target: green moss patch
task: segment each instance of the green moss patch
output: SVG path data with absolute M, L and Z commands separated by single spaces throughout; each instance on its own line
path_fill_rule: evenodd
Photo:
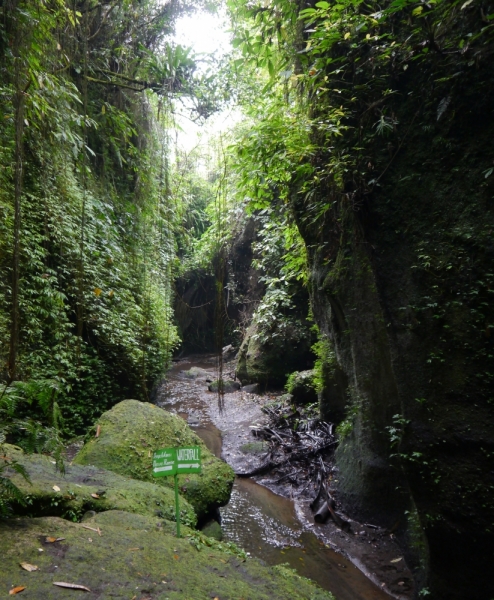
M 165 487 L 173 488 L 173 478 L 165 477 L 155 479 L 152 474 L 152 451 L 162 448 L 195 445 L 201 446 L 202 466 L 202 473 L 197 475 L 183 475 L 179 477 L 180 492 L 192 505 L 200 518 L 212 510 L 228 502 L 234 478 L 234 472 L 227 464 L 214 456 L 207 448 L 204 443 L 187 425 L 184 420 L 154 405 L 133 400 L 126 400 L 116 405 L 101 416 L 92 431 L 99 425 L 100 429 L 99 437 L 92 436 L 74 459 L 75 464 L 95 465 L 134 479 L 152 482 Z
M 204 600 L 210 598 L 256 600 L 332 600 L 331 594 L 320 589 L 316 585 L 284 567 L 266 567 L 254 559 L 247 559 L 231 545 L 214 541 L 184 527 L 184 538 L 178 539 L 173 536 L 173 525 L 159 520 L 119 511 L 98 514 L 84 525 L 69 522 L 54 516 L 34 519 L 23 518 L 0 523 L 0 592 L 6 597 L 13 586 L 26 586 L 23 597 L 43 600 L 65 598 L 83 594 L 86 599 L 97 598 L 135 599 Z M 52 585 L 55 581 L 84 585 L 92 591 L 86 592 L 61 588 Z M 38 570 L 28 573 L 19 566 L 22 561 L 38 566 Z M 54 543 L 46 543 L 46 536 L 65 539 Z M 88 530 L 84 526 L 100 529 L 101 535 L 96 531 Z
M 42 455 L 26 455 L 18 448 L 4 444 L 3 448 L 9 458 L 16 460 L 25 467 L 32 482 L 28 482 L 20 475 L 12 471 L 7 474 L 16 486 L 26 495 L 26 507 L 16 503 L 11 503 L 15 514 L 34 516 L 60 516 L 77 522 L 86 511 L 93 510 L 99 512 L 116 509 L 147 516 L 159 516 L 175 522 L 175 513 L 174 494 L 172 490 L 152 483 L 137 481 L 100 468 L 88 466 L 66 465 L 65 474 L 58 472 L 50 458 Z M 195 527 L 197 520 L 194 510 L 185 499 L 180 502 L 181 522 Z

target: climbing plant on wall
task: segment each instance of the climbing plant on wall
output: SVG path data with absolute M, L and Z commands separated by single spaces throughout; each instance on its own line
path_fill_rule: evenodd
M 169 175 L 172 149 L 169 134 L 172 95 L 192 93 L 202 85 L 201 76 L 194 76 L 195 62 L 191 51 L 166 41 L 176 17 L 187 7 L 185 3 L 84 2 L 74 6 L 64 3 L 14 1 L 2 4 L 0 78 L 1 109 L 0 136 L 0 215 L 0 323 L 1 397 L 5 399 L 16 389 L 16 417 L 28 417 L 72 433 L 80 431 L 99 413 L 126 396 L 148 399 L 179 341 L 172 315 L 172 281 L 176 267 L 177 233 L 184 226 L 176 216 L 183 209 L 170 190 Z M 44 389 L 49 389 L 50 406 L 57 406 L 63 421 L 48 416 L 43 403 Z M 10 429 L 9 437 L 22 442 L 22 431 Z M 19 383 L 36 383 L 28 394 Z

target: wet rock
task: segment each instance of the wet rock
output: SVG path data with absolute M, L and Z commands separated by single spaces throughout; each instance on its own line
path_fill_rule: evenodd
M 259 442 L 251 442 L 244 444 L 239 448 L 242 453 L 247 454 L 261 454 L 267 452 L 269 449 L 269 444 L 263 440 Z
M 103 414 L 93 428 L 100 426 L 100 434 L 98 438 L 90 437 L 74 460 L 74 464 L 92 464 L 134 479 L 151 482 L 161 487 L 173 488 L 173 479 L 169 477 L 153 478 L 152 471 L 152 452 L 160 448 L 197 445 L 201 446 L 202 460 L 202 474 L 179 475 L 179 487 L 182 494 L 194 508 L 199 518 L 214 509 L 227 503 L 229 499 L 234 477 L 232 469 L 224 462 L 213 455 L 207 448 L 204 443 L 187 425 L 184 420 L 154 405 L 133 400 L 125 400 Z
M 137 481 L 104 469 L 86 466 L 66 464 L 64 475 L 57 471 L 51 459 L 43 455 L 26 455 L 20 448 L 4 444 L 3 451 L 9 459 L 14 459 L 25 467 L 30 479 L 30 483 L 17 473 L 9 469 L 6 473 L 14 484 L 24 493 L 27 501 L 26 507 L 11 501 L 14 514 L 36 516 L 60 516 L 74 520 L 86 520 L 98 512 L 116 509 L 152 517 L 159 506 L 164 518 L 175 520 L 175 502 L 173 490 L 150 482 Z M 195 527 L 197 519 L 193 507 L 185 499 L 181 501 L 181 522 Z
M 292 404 L 294 400 L 292 394 L 287 393 L 280 396 L 279 401 L 285 404 Z
M 192 367 L 191 369 L 187 370 L 180 371 L 179 374 L 180 377 L 186 379 L 200 379 L 209 377 L 209 372 L 205 369 L 197 367 Z
M 260 387 L 258 383 L 252 383 L 254 384 L 249 384 L 242 387 L 242 391 L 247 393 L 258 394 L 259 392 Z
M 235 356 L 236 350 L 232 344 L 225 346 L 222 350 L 222 352 L 223 358 L 228 360 L 233 358 Z
M 237 372 L 239 379 L 247 384 L 257 382 L 266 385 L 284 385 L 289 374 L 294 371 L 306 366 L 311 356 L 309 338 L 295 329 L 287 331 L 285 336 L 276 337 L 264 342 L 260 339 L 257 325 L 254 321 L 249 327 L 238 353 Z
M 181 539 L 175 537 L 175 524 L 157 519 L 119 511 L 110 511 L 97 515 L 85 524 L 101 531 L 101 536 L 75 523 L 54 517 L 13 519 L 0 523 L 0 588 L 4 594 L 14 585 L 25 585 L 28 597 L 38 600 L 53 600 L 81 594 L 73 590 L 62 590 L 53 585 L 53 581 L 63 581 L 86 586 L 92 591 L 86 595 L 92 598 L 113 598 L 120 600 L 132 598 L 210 598 L 213 591 L 218 598 L 255 598 L 259 600 L 311 599 L 318 600 L 332 600 L 332 595 L 286 567 L 263 567 L 256 559 L 246 559 L 244 554 L 232 545 L 225 545 L 183 526 Z M 56 543 L 43 545 L 43 552 L 39 552 L 40 540 L 48 535 L 64 539 Z M 19 562 L 28 562 L 37 566 L 39 570 L 28 574 L 20 568 Z
M 189 414 L 187 418 L 187 423 L 192 426 L 198 426 L 200 423 L 200 418 L 197 416 L 193 414 Z
M 223 393 L 232 393 L 239 390 L 241 386 L 238 381 L 228 380 L 216 380 L 207 387 L 210 392 L 218 392 L 219 385 L 222 385 L 223 389 Z

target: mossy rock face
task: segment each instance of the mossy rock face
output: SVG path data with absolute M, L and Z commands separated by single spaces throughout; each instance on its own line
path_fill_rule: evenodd
M 339 497 L 349 515 L 394 529 L 406 550 L 407 562 L 416 575 L 417 590 L 434 598 L 489 600 L 494 597 L 491 571 L 494 552 L 494 506 L 492 441 L 494 437 L 493 370 L 494 312 L 493 291 L 494 176 L 489 177 L 494 129 L 494 70 L 488 61 L 471 70 L 451 99 L 455 107 L 439 125 L 436 110 L 446 95 L 440 86 L 428 86 L 431 75 L 423 65 L 411 65 L 397 95 L 386 106 L 400 124 L 397 136 L 410 132 L 404 145 L 390 137 L 389 147 L 401 147 L 392 157 L 382 141 L 369 135 L 370 122 L 357 137 L 373 141 L 364 143 L 380 182 L 369 195 L 365 217 L 342 198 L 335 203 L 333 216 L 316 227 L 305 219 L 307 207 L 293 195 L 297 224 L 308 249 L 309 280 L 314 318 L 323 337 L 332 341 L 336 360 L 347 384 L 347 425 L 352 429 L 336 451 Z M 327 378 L 320 408 L 330 415 L 334 408 L 342 414 L 342 385 Z M 458 65 L 442 63 L 435 72 L 435 82 L 446 81 L 459 73 Z M 342 136 L 340 150 L 359 143 L 349 130 Z M 326 202 L 328 191 L 326 184 L 314 191 L 313 202 Z M 361 72 L 361 82 L 370 82 L 375 75 L 371 67 Z
M 11 520 L 0 523 L 0 592 L 6 597 L 13 586 L 25 586 L 24 596 L 38 600 L 65 599 L 83 593 L 85 599 L 112 598 L 118 599 L 143 598 L 178 600 L 203 600 L 207 598 L 243 598 L 247 600 L 277 600 L 296 599 L 331 600 L 332 596 L 285 567 L 264 567 L 256 559 L 247 559 L 230 544 L 220 543 L 184 527 L 181 540 L 174 537 L 174 525 L 166 522 L 120 511 L 110 511 L 96 516 L 83 525 L 100 529 L 101 535 L 78 524 L 54 517 L 30 519 L 26 518 Z M 53 582 L 65 582 L 86 586 L 91 592 L 84 592 L 57 587 Z M 22 561 L 39 567 L 37 571 L 27 572 L 19 566 Z M 65 539 L 54 543 L 46 543 L 46 536 Z
M 51 458 L 41 455 L 26 455 L 20 448 L 4 444 L 1 449 L 10 458 L 23 465 L 29 475 L 30 482 L 26 481 L 21 475 L 10 469 L 5 473 L 26 497 L 26 507 L 11 501 L 14 514 L 34 516 L 58 516 L 75 521 L 79 521 L 87 511 L 101 512 L 116 509 L 147 516 L 156 516 L 175 521 L 175 506 L 174 491 L 152 483 L 137 481 L 100 468 L 90 466 L 66 465 L 64 475 L 57 471 Z M 181 522 L 193 527 L 197 524 L 197 517 L 191 505 L 185 499 L 180 502 Z
M 173 489 L 173 479 L 169 477 L 154 478 L 152 474 L 152 456 L 154 451 L 161 448 L 197 445 L 201 447 L 202 474 L 182 475 L 178 478 L 180 492 L 194 508 L 199 518 L 203 517 L 214 509 L 228 502 L 234 478 L 234 472 L 227 464 L 214 456 L 207 448 L 204 443 L 187 425 L 184 420 L 163 410 L 155 405 L 134 400 L 124 400 L 102 415 L 93 429 L 100 425 L 100 436 L 90 438 L 72 462 L 76 464 L 93 465 L 104 468 L 134 479 L 150 482 Z

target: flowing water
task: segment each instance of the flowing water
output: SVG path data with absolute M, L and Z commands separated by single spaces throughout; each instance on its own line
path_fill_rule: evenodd
M 327 547 L 305 526 L 297 518 L 293 502 L 274 493 L 250 479 L 236 479 L 229 504 L 220 509 L 224 539 L 235 543 L 249 553 L 271 565 L 287 563 L 301 575 L 311 578 L 324 588 L 332 592 L 338 600 L 390 600 L 389 596 L 380 589 L 347 559 Z M 181 362 L 173 367 L 169 375 L 169 380 L 160 393 L 157 403 L 164 408 L 185 418 L 216 456 L 221 456 L 222 444 L 221 432 L 213 423 L 210 416 L 210 404 L 204 396 L 205 383 L 200 386 L 196 382 L 182 378 L 178 372 L 195 367 L 211 369 L 211 362 Z

